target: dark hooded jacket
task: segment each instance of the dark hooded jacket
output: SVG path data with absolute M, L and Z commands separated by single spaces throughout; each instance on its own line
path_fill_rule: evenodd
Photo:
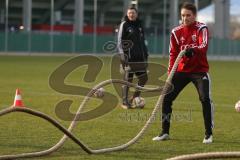
M 143 28 L 139 19 L 136 19 L 136 21 L 130 21 L 126 15 L 120 25 L 118 35 L 118 47 L 120 54 L 124 53 L 125 57 L 129 58 L 128 59 L 128 62 L 146 62 L 148 57 L 148 52 L 147 48 L 145 44 L 145 40 Z

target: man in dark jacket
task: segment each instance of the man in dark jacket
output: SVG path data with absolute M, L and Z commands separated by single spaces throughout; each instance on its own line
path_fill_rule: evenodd
M 121 59 L 121 68 L 124 72 L 124 80 L 129 81 L 127 82 L 132 82 L 134 74 L 135 75 L 136 75 L 138 79 L 138 85 L 140 86 L 144 86 L 148 80 L 147 71 L 146 72 L 147 66 L 148 52 L 145 44 L 145 40 L 143 28 L 141 24 L 141 22 L 138 18 L 138 13 L 136 8 L 132 7 L 127 9 L 127 13 L 120 25 L 118 35 L 118 47 Z M 130 100 L 128 98 L 129 87 L 127 86 L 123 86 L 122 97 L 123 102 L 122 103 L 122 107 L 126 109 L 127 109 L 131 108 L 131 104 L 133 99 L 140 96 L 140 91 L 136 90 Z

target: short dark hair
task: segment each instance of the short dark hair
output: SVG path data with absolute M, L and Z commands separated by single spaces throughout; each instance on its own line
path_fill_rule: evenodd
M 192 3 L 187 2 L 183 3 L 183 5 L 181 7 L 181 11 L 182 9 L 186 9 L 192 11 L 192 12 L 195 16 L 197 13 L 197 9 L 195 5 Z
M 129 6 L 127 10 L 135 10 L 137 14 L 138 12 L 137 8 L 133 7 L 135 6 L 130 6 L 130 8 Z

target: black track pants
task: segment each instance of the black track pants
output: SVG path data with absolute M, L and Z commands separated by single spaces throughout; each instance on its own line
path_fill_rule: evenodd
M 214 112 L 213 104 L 212 102 L 210 93 L 211 83 L 210 78 L 208 73 L 188 73 L 176 72 L 173 78 L 172 83 L 174 90 L 166 95 L 165 96 L 163 100 L 162 113 L 162 133 L 167 133 L 169 134 L 170 125 L 170 121 L 172 112 L 172 103 L 183 89 L 186 85 L 192 82 L 196 88 L 199 96 L 199 100 L 201 101 L 203 113 L 204 122 L 205 130 L 205 135 L 210 135 L 212 134 L 213 122 L 213 110 Z

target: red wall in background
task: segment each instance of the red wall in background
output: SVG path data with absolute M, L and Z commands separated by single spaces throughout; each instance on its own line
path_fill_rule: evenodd
M 54 31 L 65 32 L 72 32 L 73 30 L 73 25 L 54 25 L 53 28 Z M 98 26 L 97 29 L 97 33 L 100 34 L 112 33 L 111 34 L 114 32 L 114 28 L 111 26 Z M 38 25 L 34 25 L 32 26 L 32 30 L 46 31 L 50 31 L 51 30 L 51 26 L 46 24 L 40 24 Z M 87 25 L 89 26 L 84 26 L 83 32 L 86 33 L 93 33 L 93 29 L 94 30 L 93 26 Z

